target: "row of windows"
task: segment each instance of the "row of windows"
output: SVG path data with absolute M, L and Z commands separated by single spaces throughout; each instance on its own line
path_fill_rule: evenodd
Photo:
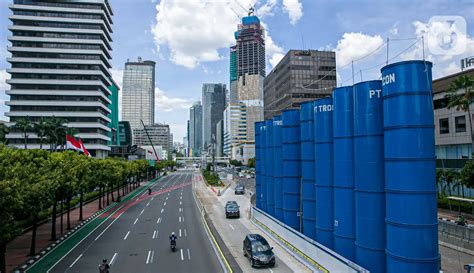
M 70 8 L 92 9 L 102 9 L 102 5 L 98 4 L 88 4 L 70 3 L 51 1 L 51 2 L 32 0 L 14 0 L 14 4 L 32 5 L 41 6 L 59 7 Z
M 96 102 L 100 102 L 104 104 L 104 105 L 108 105 L 109 103 L 104 100 L 105 99 L 99 97 L 79 96 L 65 96 L 45 95 L 10 95 L 11 101 L 20 100 L 33 100 L 54 101 L 81 101 Z
M 101 60 L 101 56 L 99 55 L 85 54 L 77 54 L 55 53 L 50 53 L 30 52 L 13 52 L 13 57 L 32 58 L 36 58 L 57 59 L 68 59 L 89 60 Z
M 90 14 L 76 13 L 56 12 L 47 12 L 35 11 L 15 10 L 14 15 L 38 16 L 45 17 L 52 17 L 67 18 L 88 19 L 94 19 L 98 20 L 102 19 L 102 16 L 97 14 Z
M 43 85 L 35 84 L 12 84 L 11 86 L 11 90 L 59 90 L 63 92 L 68 92 L 69 90 L 74 91 L 100 91 L 101 88 L 99 86 L 89 85 L 64 85 L 50 84 L 52 85 L 47 84 Z
M 96 112 L 100 113 L 104 115 L 108 115 L 108 113 L 98 107 L 76 106 L 11 106 L 10 108 L 12 112 L 17 111 L 43 111 L 50 112 L 54 111 L 67 112 Z
M 19 73 L 16 73 L 12 74 L 12 79 L 42 79 L 63 80 L 82 80 L 93 81 L 102 80 L 102 77 L 93 75 L 75 75 L 65 74 L 67 75 L 61 74 L 53 74 L 51 75 L 47 74 Z M 104 81 L 103 81 L 106 86 L 108 84 Z
M 466 117 L 464 116 L 459 116 L 455 117 L 455 132 L 458 133 L 466 132 L 466 127 L 467 129 L 466 122 Z M 442 118 L 444 119 L 439 119 L 439 133 L 442 134 L 450 134 L 449 118 Z
M 89 34 L 82 34 L 62 33 L 44 32 L 32 31 L 14 31 L 12 32 L 13 36 L 28 37 L 35 37 L 52 38 L 73 39 L 82 39 L 93 40 L 97 40 L 101 39 L 101 35 Z
M 101 67 L 97 65 L 77 64 L 66 64 L 44 63 L 13 63 L 11 68 L 24 68 L 45 69 L 58 69 L 79 70 L 101 70 Z
M 107 32 L 107 30 L 103 29 L 100 24 L 92 24 L 70 23 L 48 22 L 41 21 L 21 20 L 15 20 L 14 24 L 16 25 L 25 26 L 44 27 L 53 28 L 63 28 L 82 29 L 86 29 L 101 30 L 101 29 L 105 32 Z
M 56 43 L 49 43 L 27 42 L 23 41 L 19 42 L 15 41 L 11 44 L 15 47 L 22 47 L 43 48 L 49 48 L 70 49 L 75 49 L 96 50 L 101 50 L 101 46 L 99 45 L 83 44 L 78 44 Z

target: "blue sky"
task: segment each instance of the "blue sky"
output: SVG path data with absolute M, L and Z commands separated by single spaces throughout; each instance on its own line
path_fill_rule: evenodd
M 422 57 L 421 35 L 425 39 L 425 57 L 434 62 L 434 78 L 459 71 L 459 59 L 474 55 L 473 31 L 474 23 L 474 5 L 471 1 L 409 0 L 393 1 L 289 0 L 110 0 L 114 11 L 113 74 L 116 81 L 121 82 L 121 72 L 127 59 L 134 60 L 139 56 L 146 60 L 156 60 L 156 121 L 170 123 L 176 141 L 181 142 L 185 132 L 188 109 L 192 102 L 200 99 L 202 83 L 221 82 L 228 84 L 228 47 L 233 41 L 233 31 L 237 28 L 238 16 L 245 16 L 244 8 L 254 5 L 267 30 L 267 73 L 289 49 L 320 49 L 335 50 L 337 55 L 338 85 L 352 85 L 351 66 L 344 65 L 367 55 L 371 55 L 354 63 L 356 73 L 355 82 L 362 80 L 376 79 L 386 59 L 386 39 L 390 37 L 389 56 L 390 62 Z M 439 24 L 445 17 L 429 22 L 433 16 L 458 16 L 466 22 L 467 36 L 461 43 L 467 46 L 458 54 L 433 54 L 432 49 L 437 47 L 437 36 L 453 29 L 444 24 Z M 5 71 L 9 66 L 5 58 L 11 54 L 6 51 L 10 10 L 8 6 L 12 1 L 0 0 L 0 119 L 6 119 L 3 113 L 9 109 L 3 104 L 8 98 L 3 91 L 9 87 L 4 82 L 8 75 Z M 455 30 L 462 30 L 462 24 L 456 23 Z

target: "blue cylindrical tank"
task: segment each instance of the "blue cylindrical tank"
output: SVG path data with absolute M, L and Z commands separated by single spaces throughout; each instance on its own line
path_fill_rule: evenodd
M 385 196 L 383 134 L 383 114 L 381 89 L 381 81 L 376 80 L 358 83 L 353 86 L 354 92 L 354 162 L 355 196 L 356 236 L 356 263 L 372 272 L 385 272 L 386 268 L 385 243 L 386 239 L 385 216 Z
M 266 126 L 264 121 L 262 122 L 260 138 L 261 148 L 261 192 L 260 196 L 261 200 L 261 209 L 266 212 L 268 211 L 267 209 L 267 205 L 266 184 L 267 174 L 266 151 L 267 147 L 266 146 Z
M 261 133 L 261 129 L 263 122 L 256 122 L 255 125 L 255 144 L 256 166 L 256 190 L 255 194 L 256 198 L 256 207 L 260 209 L 261 209 L 261 163 L 262 165 L 261 156 L 261 141 L 260 137 Z
M 299 214 L 301 210 L 300 205 L 301 181 L 300 143 L 300 133 L 299 110 L 286 110 L 282 112 L 282 146 L 283 168 L 283 203 L 284 223 L 294 229 L 300 231 L 300 219 Z
M 301 200 L 302 202 L 302 215 L 303 233 L 311 239 L 315 239 L 315 214 L 316 206 L 315 202 L 314 169 L 314 104 L 313 100 L 308 102 L 305 102 L 300 105 L 300 119 L 301 141 L 301 158 L 302 194 Z
M 387 272 L 415 272 L 419 273 L 439 271 L 438 234 L 435 155 L 434 119 L 432 93 L 432 63 L 424 61 L 407 61 L 387 65 L 381 69 L 382 77 L 385 174 L 387 243 L 386 247 L 387 261 Z
M 353 86 L 346 86 L 333 89 L 333 103 L 334 107 L 333 116 L 333 138 L 334 160 L 334 250 L 351 261 L 355 261 L 355 216 L 354 181 L 354 165 L 353 142 Z
M 326 97 L 315 101 L 314 106 L 314 130 L 315 152 L 315 178 L 316 222 L 316 238 L 318 242 L 331 249 L 334 249 L 334 238 L 333 234 L 334 220 L 334 205 L 333 182 L 333 102 L 331 97 Z
M 271 119 L 265 121 L 266 129 L 266 159 L 267 157 L 266 164 L 266 185 L 267 207 L 267 213 L 274 217 L 275 214 L 275 209 L 274 188 L 274 184 L 273 179 L 274 175 L 273 170 L 273 148 L 274 150 L 273 141 L 273 120 Z
M 281 116 L 273 116 L 273 140 L 274 152 L 273 157 L 274 161 L 273 170 L 274 178 L 273 176 L 274 186 L 275 212 L 275 218 L 283 222 L 283 190 L 282 171 L 283 167 L 282 156 L 282 123 Z

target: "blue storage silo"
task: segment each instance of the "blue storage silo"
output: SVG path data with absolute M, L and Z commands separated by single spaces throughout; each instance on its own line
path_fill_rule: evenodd
M 438 233 L 435 154 L 434 119 L 432 91 L 432 63 L 424 61 L 406 61 L 387 65 L 381 69 L 382 77 L 385 174 L 386 202 L 386 221 L 387 243 L 386 247 L 387 263 L 387 272 L 413 272 L 422 273 L 439 271 Z
M 381 81 L 376 80 L 358 83 L 353 86 L 354 92 L 354 170 L 355 192 L 356 238 L 356 263 L 372 272 L 385 272 L 386 268 L 385 243 L 386 239 L 385 216 L 385 197 L 383 131 L 383 114 L 381 88 Z
M 262 122 L 260 138 L 261 148 L 261 186 L 260 184 L 261 190 L 261 195 L 260 193 L 261 201 L 261 209 L 266 212 L 268 211 L 267 208 L 267 201 L 266 188 L 267 166 L 266 159 L 267 161 L 266 154 L 266 126 L 264 121 Z
M 283 172 L 282 151 L 282 123 L 281 116 L 273 116 L 273 145 L 274 149 L 273 160 L 273 170 L 274 178 L 273 176 L 274 188 L 275 210 L 275 218 L 283 222 L 283 185 L 282 176 Z
M 316 217 L 316 238 L 318 242 L 331 249 L 334 249 L 334 238 L 333 234 L 334 220 L 334 205 L 333 182 L 333 102 L 331 96 L 314 101 L 314 131 L 315 153 L 315 183 Z
M 273 148 L 274 150 L 273 141 L 273 120 L 271 119 L 265 121 L 266 129 L 266 169 L 266 185 L 267 207 L 267 213 L 274 217 L 275 213 L 275 205 L 274 192 L 274 188 L 273 175 L 274 177 L 273 168 Z
M 264 122 L 256 122 L 255 125 L 255 153 L 256 165 L 255 169 L 256 175 L 255 174 L 256 182 L 256 188 L 255 192 L 256 200 L 256 207 L 260 209 L 261 209 L 261 166 L 262 162 L 261 157 L 261 141 L 260 137 L 261 133 L 261 127 L 263 123 Z
M 286 110 L 282 112 L 282 146 L 283 168 L 283 203 L 284 223 L 295 230 L 300 231 L 301 224 L 300 213 L 301 173 L 300 150 L 300 133 L 299 110 Z
M 316 208 L 315 199 L 314 172 L 314 102 L 312 101 L 306 102 L 300 104 L 300 120 L 301 142 L 301 166 L 302 188 L 301 196 L 302 208 L 302 226 L 303 233 L 311 239 L 315 239 L 315 212 Z
M 354 183 L 353 122 L 353 86 L 346 86 L 333 89 L 333 103 L 334 107 L 333 114 L 333 121 L 334 181 L 334 250 L 351 261 L 355 261 L 355 208 Z

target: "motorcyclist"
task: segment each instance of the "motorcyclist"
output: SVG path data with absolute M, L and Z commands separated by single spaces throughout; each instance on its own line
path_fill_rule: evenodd
M 170 244 L 172 245 L 176 245 L 177 236 L 176 236 L 174 232 L 172 232 L 170 238 Z
M 148 194 L 151 195 L 151 188 L 148 188 Z
M 107 265 L 107 259 L 103 259 L 102 262 L 103 263 L 99 265 L 99 273 L 109 273 L 109 271 L 110 267 L 108 263 Z

